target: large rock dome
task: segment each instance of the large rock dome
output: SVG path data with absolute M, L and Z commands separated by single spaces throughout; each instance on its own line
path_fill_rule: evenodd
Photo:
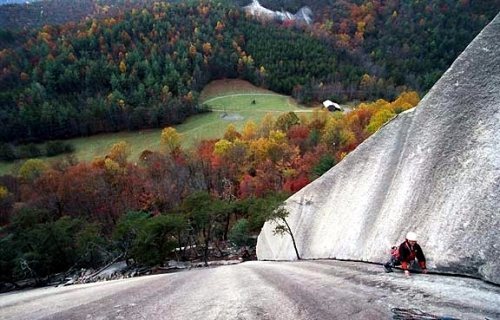
M 417 233 L 431 269 L 470 275 L 500 284 L 500 152 L 500 14 L 472 42 L 422 100 L 417 107 L 399 115 L 363 143 L 336 166 L 286 201 L 286 207 L 290 213 L 287 220 L 293 230 L 301 257 L 306 259 L 325 258 L 350 259 L 384 263 L 390 245 L 401 243 L 409 230 Z M 273 236 L 273 225 L 267 222 L 258 237 L 257 254 L 260 260 L 291 260 L 296 259 L 290 236 Z

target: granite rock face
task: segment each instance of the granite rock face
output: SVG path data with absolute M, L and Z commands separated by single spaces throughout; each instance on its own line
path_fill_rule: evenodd
M 286 201 L 290 215 L 287 219 L 295 235 L 299 252 L 304 259 L 325 258 L 350 259 L 384 263 L 388 257 L 388 248 L 403 241 L 407 231 L 416 231 L 431 269 L 469 275 L 500 284 L 500 43 L 500 13 L 464 51 L 416 107 L 399 115 L 363 143 L 336 166 Z M 291 260 L 296 259 L 290 236 L 273 236 L 273 225 L 267 222 L 258 237 L 257 254 L 260 260 Z

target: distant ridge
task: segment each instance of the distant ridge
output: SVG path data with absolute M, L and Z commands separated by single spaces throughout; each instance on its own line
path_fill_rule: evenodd
M 305 259 L 326 258 L 351 259 L 382 263 L 387 260 L 389 246 L 400 243 L 408 231 L 416 231 L 426 254 L 431 269 L 478 277 L 496 284 L 500 284 L 500 153 L 500 13 L 471 43 L 423 99 L 417 107 L 399 115 L 362 144 L 334 168 L 287 200 L 285 205 L 290 212 L 288 221 L 295 235 L 299 252 Z M 267 222 L 258 237 L 257 254 L 260 260 L 290 260 L 297 259 L 289 236 L 282 237 L 273 235 L 273 225 Z

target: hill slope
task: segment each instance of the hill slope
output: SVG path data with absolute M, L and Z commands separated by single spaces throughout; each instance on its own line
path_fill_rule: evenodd
M 500 159 L 498 153 L 500 146 L 500 77 L 500 14 L 494 19 L 466 49 L 424 98 L 417 108 L 402 114 L 361 145 L 343 161 L 320 178 L 287 200 L 287 207 L 291 214 L 288 220 L 295 233 L 301 255 L 305 258 L 328 258 L 355 259 L 379 262 L 385 262 L 389 245 L 399 243 L 408 231 L 413 230 L 418 233 L 431 268 L 476 276 L 500 284 L 498 240 L 500 236 L 500 197 Z M 273 235 L 273 226 L 267 222 L 259 236 L 257 250 L 259 259 L 294 259 L 295 254 L 289 237 L 280 238 Z
M 431 1 L 428 5 L 412 1 L 379 3 L 375 6 L 369 1 L 346 1 L 342 6 L 329 6 L 326 1 L 317 1 L 312 12 L 318 13 L 318 21 L 306 27 L 272 23 L 261 24 L 249 17 L 229 0 L 180 2 L 175 4 L 145 0 L 126 1 L 120 0 L 49 0 L 26 5 L 7 5 L 0 10 L 0 55 L 0 120 L 0 142 L 23 143 L 92 135 L 98 133 L 158 128 L 183 122 L 187 117 L 200 111 L 197 97 L 203 87 L 211 80 L 225 78 L 239 78 L 280 93 L 294 96 L 301 104 L 329 99 L 342 103 L 353 100 L 392 99 L 409 88 L 422 92 L 426 92 L 457 55 L 498 11 L 498 0 L 488 7 L 447 0 L 446 9 L 439 5 L 440 1 Z M 42 25 L 40 29 L 29 28 Z

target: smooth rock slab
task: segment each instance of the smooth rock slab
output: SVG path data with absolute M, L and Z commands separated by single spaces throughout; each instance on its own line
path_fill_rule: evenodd
M 288 199 L 286 205 L 291 214 L 287 219 L 295 235 L 300 255 L 308 259 L 331 258 L 386 262 L 389 246 L 401 243 L 409 230 L 418 234 L 430 268 L 436 270 L 470 275 L 500 284 L 500 163 L 500 14 L 472 42 L 422 100 L 417 107 L 399 115 L 364 142 L 335 167 Z M 260 260 L 296 260 L 290 236 L 277 236 L 273 234 L 274 225 L 266 223 L 258 238 L 257 255 Z
M 265 319 L 319 319 L 391 319 L 394 309 L 407 310 L 435 316 L 468 319 L 500 319 L 500 289 L 479 280 L 431 275 L 417 275 L 407 278 L 400 272 L 386 274 L 380 265 L 326 260 L 321 261 L 279 262 L 246 262 L 242 264 L 159 275 L 59 288 L 46 288 L 0 295 L 0 319 L 151 319 L 202 320 Z

